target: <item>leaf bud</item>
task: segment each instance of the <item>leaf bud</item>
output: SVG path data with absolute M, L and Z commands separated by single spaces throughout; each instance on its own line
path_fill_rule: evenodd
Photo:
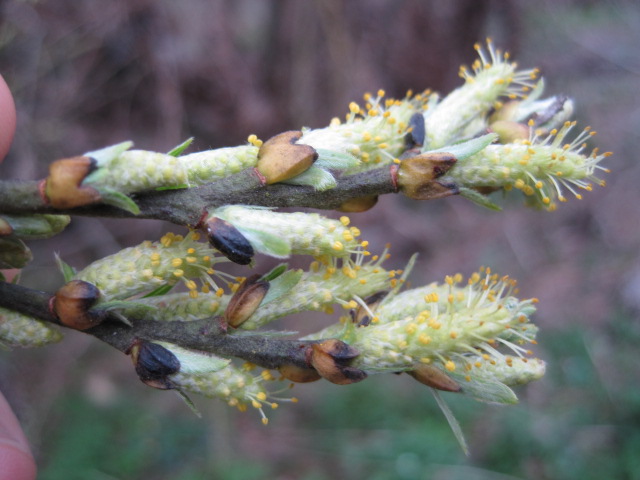
M 249 318 L 257 309 L 267 293 L 269 289 L 269 282 L 259 280 L 261 276 L 257 274 L 245 279 L 228 303 L 224 316 L 230 326 L 237 328 Z
M 156 343 L 138 339 L 131 348 L 129 352 L 131 356 L 137 374 L 142 382 L 152 387 L 165 390 L 175 388 L 174 383 L 167 378 L 180 370 L 180 363 L 176 356 L 168 349 L 163 346 Z
M 331 339 L 323 342 L 314 344 L 311 346 L 309 362 L 323 378 L 335 384 L 344 385 L 358 382 L 364 380 L 367 376 L 366 372 L 357 368 L 348 366 L 348 363 L 359 355 L 358 350 L 339 340 L 335 339 Z
M 68 327 L 78 330 L 84 330 L 96 326 L 104 320 L 104 315 L 89 310 L 100 300 L 101 295 L 99 289 L 91 283 L 80 280 L 72 280 L 60 288 L 56 293 L 53 300 L 53 309 L 62 324 Z
M 294 143 L 303 136 L 301 131 L 288 131 L 277 135 L 266 141 L 260 148 L 258 154 L 258 161 L 256 167 L 259 172 L 266 180 L 266 184 L 271 184 L 281 182 L 292 178 L 306 171 L 318 159 L 318 154 L 314 148 L 308 145 Z
M 50 204 L 55 208 L 63 209 L 76 207 L 98 202 L 100 199 L 100 195 L 98 191 L 92 187 L 88 186 L 81 186 L 83 181 L 95 168 L 95 160 L 86 156 L 79 156 L 58 160 L 52 163 L 49 168 L 49 175 L 45 181 L 45 195 Z
M 339 206 L 337 210 L 342 212 L 351 213 L 363 212 L 368 210 L 375 206 L 378 200 L 378 196 L 365 196 L 351 199 L 346 201 Z
M 205 228 L 210 244 L 233 262 L 242 265 L 246 265 L 250 263 L 255 253 L 251 244 L 245 236 L 235 227 L 230 223 L 217 217 L 211 217 L 205 221 Z
M 500 143 L 506 144 L 509 143 L 513 143 L 520 140 L 527 140 L 530 136 L 531 127 L 519 122 L 504 120 L 500 120 L 492 123 L 490 126 L 490 130 L 498 134 Z
M 308 368 L 300 367 L 296 365 L 283 365 L 277 368 L 281 375 L 288 380 L 298 383 L 307 383 L 316 381 L 323 377 L 313 368 Z
M 406 372 L 417 381 L 423 384 L 441 391 L 456 392 L 461 391 L 461 386 L 455 381 L 447 375 L 440 369 L 434 366 L 426 364 L 418 364 L 413 371 Z
M 398 187 L 404 194 L 413 199 L 422 200 L 437 198 L 450 195 L 456 192 L 447 186 L 437 182 L 434 180 L 445 174 L 457 161 L 456 157 L 449 153 L 445 152 L 432 152 L 418 155 L 402 160 L 397 171 L 397 181 Z

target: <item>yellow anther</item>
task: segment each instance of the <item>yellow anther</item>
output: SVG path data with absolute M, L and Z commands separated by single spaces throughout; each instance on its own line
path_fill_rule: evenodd
M 359 105 L 355 102 L 351 102 L 349 105 L 349 109 L 351 113 L 356 114 L 360 113 L 360 109 Z
M 428 345 L 432 341 L 431 337 L 425 334 L 421 334 L 418 338 L 418 340 L 421 344 L 426 345 Z
M 189 293 L 189 297 L 193 299 L 194 299 L 198 298 L 199 295 L 197 290 L 190 290 Z
M 455 371 L 456 367 L 455 363 L 452 361 L 450 360 L 445 363 L 445 369 L 451 372 Z
M 222 297 L 224 294 L 224 290 L 222 288 L 218 288 L 215 293 L 216 296 L 218 297 Z
M 184 271 L 181 269 L 177 269 L 173 271 L 173 275 L 177 277 L 182 277 L 184 275 Z
M 332 246 L 333 249 L 337 251 L 343 251 L 344 249 L 344 245 L 339 241 L 335 241 Z
M 342 224 L 342 225 L 347 226 L 350 224 L 350 220 L 349 217 L 345 216 L 341 216 L 340 219 L 339 219 Z

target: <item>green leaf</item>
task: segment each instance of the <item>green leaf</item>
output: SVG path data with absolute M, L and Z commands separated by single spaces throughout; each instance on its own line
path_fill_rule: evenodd
M 331 169 L 343 170 L 355 167 L 360 164 L 360 160 L 355 156 L 344 153 L 326 149 L 315 149 L 319 156 L 314 165 L 315 166 Z
M 501 207 L 491 201 L 487 196 L 480 193 L 473 189 L 465 187 L 459 186 L 459 195 L 473 202 L 477 205 L 487 208 L 494 211 L 500 211 L 503 209 Z
M 262 231 L 238 226 L 239 225 L 234 225 L 247 239 L 256 250 L 262 253 L 278 258 L 288 258 L 291 253 L 291 247 L 290 243 L 277 235 Z
M 269 272 L 261 277 L 261 280 L 264 281 L 270 282 L 274 280 L 281 275 L 287 270 L 288 264 L 284 263 L 283 263 L 281 264 L 280 264 L 274 268 Z
M 121 143 L 90 152 L 87 152 L 83 155 L 93 159 L 97 161 L 97 166 L 100 167 L 120 156 L 124 152 L 129 149 L 133 146 L 133 142 L 129 141 Z
M 202 415 L 188 395 L 180 389 L 178 388 L 174 390 L 176 391 L 176 392 L 189 408 L 198 418 L 202 418 Z
M 453 413 L 450 409 L 446 403 L 442 398 L 439 393 L 436 389 L 430 388 L 435 398 L 437 403 L 444 415 L 447 420 L 452 431 L 455 437 L 463 451 L 466 456 L 469 456 L 470 452 L 463 433 L 461 428 L 458 422 Z
M 77 273 L 75 269 L 68 264 L 62 260 L 58 253 L 55 253 L 55 260 L 58 267 L 64 279 L 65 283 L 71 281 Z
M 488 403 L 509 405 L 518 403 L 518 399 L 515 393 L 506 385 L 496 380 L 485 379 L 475 376 L 471 376 L 471 380 L 467 381 L 463 375 L 453 372 L 447 373 L 458 382 L 462 387 L 462 393 L 484 403 Z
M 115 190 L 103 188 L 99 188 L 98 190 L 103 203 L 122 209 L 136 215 L 140 213 L 140 210 L 136 203 L 130 198 L 122 193 Z
M 164 284 L 151 292 L 147 294 L 140 298 L 147 298 L 159 296 L 167 294 L 175 285 L 176 284 Z
M 322 191 L 334 188 L 337 184 L 336 180 L 330 172 L 324 168 L 321 167 L 314 164 L 304 172 L 299 175 L 281 183 L 296 185 L 305 185 L 312 186 L 315 190 Z
M 303 273 L 299 268 L 298 270 L 289 270 L 284 273 L 274 280 L 270 282 L 269 291 L 263 299 L 261 303 L 261 306 L 265 305 L 280 298 L 287 293 L 299 283 Z
M 446 152 L 451 154 L 459 160 L 463 160 L 472 155 L 480 151 L 498 139 L 498 135 L 494 133 L 490 133 L 482 136 L 450 145 L 434 150 L 430 150 L 424 153 Z
M 172 149 L 166 154 L 172 156 L 177 157 L 182 154 L 182 152 L 188 148 L 190 146 L 194 139 L 194 137 L 191 137 L 186 140 Z

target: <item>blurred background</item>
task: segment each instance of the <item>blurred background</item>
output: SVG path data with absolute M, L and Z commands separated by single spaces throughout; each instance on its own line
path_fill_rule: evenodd
M 264 139 L 284 130 L 323 126 L 366 92 L 384 88 L 390 97 L 430 87 L 445 94 L 460 84 L 458 66 L 475 60 L 473 43 L 490 36 L 525 68 L 541 67 L 549 94 L 567 94 L 576 100 L 578 125 L 591 125 L 599 132 L 594 141 L 603 151 L 612 150 L 607 187 L 570 201 L 551 213 L 527 210 L 515 194 L 505 199 L 503 213 L 486 211 L 459 197 L 422 203 L 386 195 L 372 211 L 351 216 L 375 249 L 393 244 L 388 268 L 401 268 L 413 251 L 421 254 L 411 282 L 418 286 L 457 272 L 469 274 L 482 264 L 519 280 L 522 295 L 541 299 L 535 321 L 541 328 L 536 354 L 549 363 L 545 378 L 517 391 L 522 403 L 512 407 L 496 407 L 445 394 L 467 437 L 472 454 L 465 458 L 428 390 L 405 376 L 377 377 L 347 388 L 320 382 L 294 388 L 299 404 L 280 406 L 265 429 L 254 411 L 242 414 L 215 400 L 195 399 L 204 417 L 199 421 L 173 393 L 151 390 L 138 381 L 127 358 L 81 334 L 69 333 L 62 343 L 41 349 L 0 352 L 0 387 L 17 411 L 35 451 L 42 479 L 332 479 L 567 479 L 640 478 L 640 368 L 638 359 L 640 292 L 640 189 L 640 134 L 640 7 L 635 0 L 580 1 L 434 0 L 219 0 L 96 2 L 85 0 L 6 0 L 0 4 L 0 69 L 16 98 L 19 125 L 12 150 L 0 169 L 3 178 L 43 178 L 50 161 L 129 139 L 139 148 L 166 151 L 191 135 L 197 138 L 191 151 L 241 144 L 251 132 Z M 76 218 L 62 236 L 30 243 L 36 259 L 24 272 L 24 285 L 54 291 L 62 281 L 54 266 L 54 251 L 79 269 L 96 259 L 177 228 L 160 222 Z M 318 329 L 327 321 L 316 314 L 290 320 L 286 325 L 304 332 Z

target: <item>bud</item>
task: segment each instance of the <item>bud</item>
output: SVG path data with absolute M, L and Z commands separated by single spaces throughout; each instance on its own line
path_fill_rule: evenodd
M 53 162 L 49 168 L 49 175 L 45 181 L 45 194 L 48 201 L 54 208 L 67 209 L 99 202 L 101 198 L 99 192 L 94 188 L 90 186 L 81 186 L 82 182 L 95 169 L 95 161 L 91 158 L 87 156 L 80 156 L 60 160 Z
M 424 113 L 426 134 L 425 149 L 431 150 L 443 147 L 467 136 L 474 136 L 467 131 L 468 125 L 484 124 L 484 116 L 500 99 L 525 97 L 534 86 L 533 82 L 538 74 L 538 70 L 517 70 L 517 65 L 509 60 L 508 55 L 495 48 L 488 38 L 485 48 L 477 43 L 474 47 L 480 56 L 472 66 L 471 71 L 464 67 L 460 68 L 460 76 L 465 80 L 465 84 L 452 92 L 433 108 L 431 108 Z
M 11 233 L 20 238 L 33 239 L 41 239 L 53 236 L 61 232 L 70 222 L 70 217 L 66 215 L 33 214 L 35 215 L 4 215 L 0 220 L 0 235 L 7 235 Z
M 399 167 L 397 177 L 398 188 L 407 196 L 413 199 L 424 200 L 446 196 L 456 193 L 455 186 L 451 188 L 444 184 L 434 181 L 446 173 L 456 162 L 456 158 L 448 152 L 434 152 L 432 153 L 425 153 L 402 160 Z
M 168 377 L 177 373 L 180 369 L 180 363 L 177 358 L 170 350 L 159 344 L 139 339 L 134 344 L 129 351 L 137 374 L 142 382 L 152 387 L 165 390 L 175 388 L 175 384 Z
M 499 135 L 499 142 L 505 144 L 528 139 L 531 134 L 531 127 L 524 124 L 513 121 L 503 120 L 498 120 L 489 125 L 489 129 Z
M 13 236 L 6 236 L 4 237 L 0 237 L 0 269 L 22 268 L 28 264 L 33 258 L 31 251 L 23 241 Z
M 443 372 L 440 368 L 426 364 L 418 364 L 415 369 L 411 371 L 407 371 L 407 373 L 419 382 L 432 388 L 439 390 L 451 392 L 458 392 L 461 390 L 461 386 L 455 381 Z
M 269 289 L 269 282 L 264 281 L 260 281 L 261 276 L 256 274 L 245 279 L 228 303 L 224 316 L 230 326 L 237 328 L 243 323 L 257 310 Z
M 279 367 L 278 366 L 278 370 L 283 377 L 288 380 L 298 383 L 307 383 L 316 381 L 323 377 L 313 368 L 307 368 L 301 367 L 294 365 L 283 365 Z
M 255 253 L 251 244 L 243 234 L 232 224 L 220 218 L 214 217 L 209 217 L 205 223 L 206 232 L 211 245 L 223 254 L 230 260 L 241 265 L 246 265 L 250 263 Z
M 326 218 L 318 214 L 301 212 L 289 213 L 276 212 L 266 208 L 233 205 L 219 208 L 213 211 L 211 215 L 223 220 L 234 227 L 250 244 L 257 251 L 279 258 L 285 258 L 292 254 L 327 255 L 338 257 L 347 257 L 351 254 L 361 251 L 360 230 L 348 226 L 348 218 L 344 216 L 345 222 Z M 228 236 L 230 246 L 240 242 L 241 237 L 233 231 Z
M 363 380 L 368 376 L 364 371 L 347 365 L 360 354 L 358 350 L 339 340 L 335 339 L 331 339 L 320 343 L 311 345 L 309 362 L 323 378 L 335 384 L 344 385 L 358 382 Z
M 197 287 L 196 283 L 188 279 L 198 279 L 205 284 L 218 289 L 209 274 L 213 265 L 227 259 L 216 255 L 215 250 L 205 243 L 198 241 L 201 235 L 193 231 L 184 236 L 167 233 L 157 242 L 145 241 L 138 245 L 124 249 L 119 252 L 96 261 L 75 275 L 75 279 L 87 281 L 98 287 L 107 301 L 125 299 L 142 293 L 154 291 L 159 288 L 169 288 L 181 281 L 192 291 Z
M 309 169 L 317 159 L 318 155 L 314 148 L 308 145 L 295 143 L 302 137 L 302 132 L 298 131 L 287 131 L 273 137 L 266 141 L 260 148 L 258 154 L 258 161 L 256 167 L 262 176 L 264 176 L 268 185 L 284 181 L 296 176 Z
M 353 318 L 353 322 L 359 326 L 366 326 L 370 324 L 372 320 L 370 314 L 375 312 L 375 311 L 380 304 L 389 293 L 388 291 L 380 291 L 364 299 L 364 303 L 366 304 L 366 309 L 362 304 L 354 313 Z
M 91 312 L 91 308 L 99 301 L 101 296 L 98 288 L 94 284 L 79 280 L 72 280 L 59 289 L 56 293 L 53 300 L 53 309 L 62 324 L 70 328 L 78 330 L 84 330 L 95 326 L 101 323 L 104 319 L 104 315 L 95 312 Z
M 11 310 L 0 307 L 0 345 L 4 345 L 10 347 L 38 347 L 57 342 L 63 338 L 61 333 L 56 328 L 45 322 L 32 318 Z
M 340 205 L 337 209 L 338 211 L 348 213 L 354 213 L 363 212 L 368 210 L 375 206 L 378 200 L 378 196 L 368 196 L 364 197 L 360 197 L 348 200 Z

